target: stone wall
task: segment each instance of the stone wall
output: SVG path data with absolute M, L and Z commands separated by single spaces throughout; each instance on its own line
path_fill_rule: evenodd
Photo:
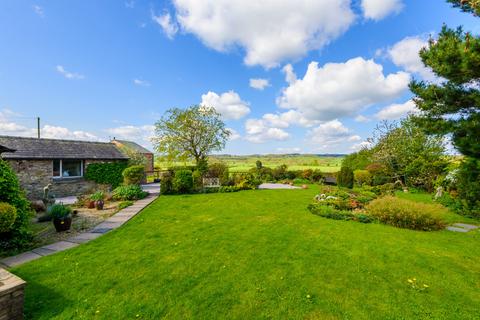
M 25 283 L 26 282 L 21 279 L 1 268 L 0 269 L 0 320 L 18 320 L 23 319 L 24 293 Z
M 19 179 L 21 187 L 25 190 L 27 197 L 31 200 L 38 200 L 42 198 L 43 194 L 43 188 L 49 184 L 52 184 L 51 193 L 57 197 L 76 196 L 93 192 L 99 187 L 96 183 L 91 181 L 87 181 L 82 178 L 53 178 L 53 160 L 7 160 L 17 175 Z M 105 161 L 93 160 L 85 160 L 84 169 L 86 169 L 90 163 L 106 162 Z

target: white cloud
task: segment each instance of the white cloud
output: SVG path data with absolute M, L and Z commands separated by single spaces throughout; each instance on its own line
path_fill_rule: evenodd
M 263 90 L 267 87 L 270 86 L 269 80 L 267 79 L 255 78 L 253 78 L 249 80 L 249 83 L 250 87 L 255 88 L 253 89 Z
M 132 125 L 127 125 L 118 127 L 104 130 L 112 136 L 112 140 L 114 138 L 127 140 L 134 141 L 149 148 L 150 148 L 152 138 L 154 137 L 155 126 L 151 125 L 134 126 Z
M 394 64 L 400 67 L 409 72 L 418 74 L 424 79 L 430 81 L 434 81 L 438 78 L 434 74 L 431 69 L 425 66 L 421 59 L 419 55 L 420 50 L 425 47 L 428 46 L 428 42 L 420 37 L 416 36 L 417 37 L 409 37 L 405 38 L 397 43 L 392 47 L 388 51 L 388 55 Z
M 375 20 L 380 20 L 393 13 L 398 13 L 402 10 L 404 6 L 402 0 L 362 0 L 361 5 L 365 18 Z
M 241 136 L 237 131 L 232 128 L 226 128 L 230 133 L 230 135 L 229 140 L 232 141 L 237 140 L 241 138 Z
M 299 112 L 295 110 L 290 110 L 283 113 L 275 114 L 269 113 L 263 115 L 262 119 L 268 123 L 271 126 L 282 128 L 286 128 L 293 125 L 304 127 L 310 127 L 318 123 L 318 121 L 312 120 L 306 118 Z
M 247 65 L 261 65 L 268 68 L 277 66 L 283 61 L 302 57 L 310 50 L 320 49 L 347 30 L 355 20 L 355 16 L 350 6 L 350 0 L 318 0 L 314 1 L 306 0 L 271 0 L 255 1 L 233 0 L 173 0 L 177 13 L 176 17 L 183 30 L 197 36 L 205 45 L 218 51 L 224 52 L 235 47 L 240 47 L 244 49 L 246 54 L 244 61 Z
M 169 39 L 173 39 L 176 34 L 178 31 L 178 27 L 177 23 L 173 20 L 169 12 L 159 16 L 155 15 L 153 11 L 151 13 L 152 20 L 160 26 L 165 34 Z
M 317 62 L 310 63 L 303 79 L 297 79 L 292 69 L 288 68 L 287 77 L 289 81 L 289 86 L 283 90 L 282 94 L 277 100 L 277 104 L 283 108 L 296 109 L 307 118 L 312 120 L 327 121 L 346 116 L 351 116 L 368 106 L 398 98 L 408 87 L 410 77 L 408 73 L 399 72 L 385 76 L 383 72 L 383 66 L 372 61 L 358 57 L 343 63 L 327 63 L 323 67 L 319 67 Z
M 285 147 L 281 147 L 276 149 L 276 153 L 283 154 L 292 154 L 301 153 L 302 149 L 297 147 L 289 147 L 283 148 Z
M 210 91 L 207 93 L 202 95 L 202 100 L 200 104 L 207 107 L 212 107 L 216 109 L 216 111 L 220 113 L 224 119 L 229 120 L 237 120 L 245 116 L 250 113 L 250 109 L 248 103 L 241 100 L 240 96 L 232 90 L 228 91 L 219 95 L 217 93 Z
M 37 128 L 35 128 L 20 124 L 11 120 L 12 117 L 22 117 L 22 115 L 17 114 L 8 109 L 5 109 L 0 112 L 0 134 L 14 136 L 37 137 Z M 41 131 L 41 138 L 64 139 L 99 141 L 100 140 L 95 134 L 79 130 L 71 130 L 67 128 L 58 126 L 47 125 L 42 126 Z M 31 122 L 33 123 L 34 119 L 32 118 Z
M 133 83 L 136 85 L 140 86 L 149 87 L 151 84 L 147 81 L 139 79 L 135 78 L 137 79 L 133 79 Z
M 366 141 L 362 141 L 362 142 L 355 144 L 350 148 L 353 151 L 359 151 L 363 149 L 369 148 L 373 145 L 370 142 Z
M 76 73 L 69 72 L 61 65 L 57 65 L 56 68 L 57 72 L 58 72 L 68 79 L 83 79 L 85 78 L 84 75 Z
M 357 115 L 354 120 L 357 122 L 364 123 L 369 121 L 371 120 L 367 117 L 362 115 Z
M 307 133 L 307 137 L 309 138 L 309 142 L 315 146 L 315 149 L 325 151 L 334 152 L 338 152 L 347 144 L 357 141 L 362 139 L 357 135 L 352 134 L 351 130 L 346 127 L 339 121 L 336 119 L 331 121 L 325 122 L 314 128 Z
M 267 121 L 260 119 L 248 119 L 245 123 L 246 134 L 245 140 L 255 143 L 263 143 L 274 140 L 281 141 L 288 139 L 290 135 L 285 131 L 280 128 L 270 126 Z
M 408 114 L 415 113 L 419 112 L 415 104 L 412 100 L 410 100 L 402 104 L 393 104 L 386 107 L 379 111 L 375 116 L 378 120 L 393 120 L 401 118 Z
M 43 18 L 45 17 L 44 10 L 41 6 L 37 5 L 33 5 L 32 7 L 34 11 L 39 17 Z

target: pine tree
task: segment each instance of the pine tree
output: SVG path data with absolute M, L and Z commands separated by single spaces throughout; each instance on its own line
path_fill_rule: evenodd
M 452 3 L 454 7 L 459 7 L 463 11 L 472 13 L 477 16 L 480 16 L 480 0 L 447 0 L 447 2 Z

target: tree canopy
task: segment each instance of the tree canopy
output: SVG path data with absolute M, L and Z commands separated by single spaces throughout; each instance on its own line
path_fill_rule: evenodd
M 167 156 L 171 160 L 195 160 L 197 165 L 201 162 L 206 160 L 207 155 L 214 151 L 219 151 L 223 149 L 230 135 L 230 131 L 225 126 L 218 113 L 212 108 L 197 105 L 184 109 L 174 108 L 167 111 L 164 115 L 155 125 L 155 136 L 153 140 L 155 148 L 158 152 Z

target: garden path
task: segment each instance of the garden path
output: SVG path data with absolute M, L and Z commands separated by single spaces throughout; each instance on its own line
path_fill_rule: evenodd
M 144 188 L 149 194 L 145 199 L 139 200 L 132 205 L 120 211 L 111 217 L 102 222 L 91 230 L 61 241 L 25 252 L 15 256 L 5 258 L 0 261 L 0 267 L 4 266 L 8 268 L 14 267 L 33 260 L 78 246 L 80 244 L 88 242 L 99 237 L 104 234 L 121 226 L 135 216 L 157 198 L 159 194 L 155 186 L 150 185 L 149 188 Z

